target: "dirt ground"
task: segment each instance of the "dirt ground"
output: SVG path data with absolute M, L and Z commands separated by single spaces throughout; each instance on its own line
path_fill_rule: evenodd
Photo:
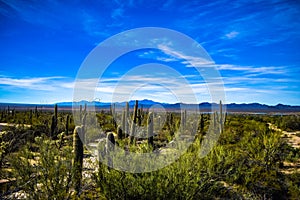
M 282 133 L 282 138 L 290 145 L 294 148 L 300 148 L 300 137 L 295 134 L 300 133 L 300 131 L 291 132 L 283 131 L 274 125 L 270 123 L 269 122 L 269 127 L 274 130 L 279 131 Z M 298 160 L 295 162 L 284 162 L 284 169 L 281 171 L 287 174 L 298 172 L 300 173 L 300 159 L 296 159 Z

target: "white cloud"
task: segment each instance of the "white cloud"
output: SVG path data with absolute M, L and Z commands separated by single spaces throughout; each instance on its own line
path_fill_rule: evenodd
M 239 71 L 247 73 L 256 73 L 261 75 L 262 74 L 282 74 L 286 73 L 286 71 L 285 67 L 281 66 L 263 66 L 259 67 L 249 66 L 245 66 L 226 64 L 216 64 L 215 67 L 217 67 L 218 70 L 224 70 L 235 71 Z
M 225 37 L 228 39 L 232 39 L 238 36 L 239 34 L 240 33 L 236 31 L 232 31 L 229 33 L 225 34 Z
M 79 91 L 82 90 L 82 99 L 91 101 L 96 98 L 100 98 L 103 101 L 125 101 L 131 99 L 150 99 L 163 102 L 180 102 L 195 103 L 195 97 L 198 102 L 210 101 L 211 97 L 210 92 L 220 92 L 225 90 L 227 98 L 231 101 L 239 94 L 238 100 L 247 102 L 249 95 L 255 95 L 259 96 L 268 95 L 272 95 L 284 92 L 287 88 L 281 83 L 289 83 L 290 79 L 282 77 L 276 78 L 268 76 L 255 76 L 258 74 L 280 74 L 284 72 L 286 68 L 273 66 L 266 67 L 239 66 L 226 64 L 209 66 L 225 71 L 232 71 L 242 72 L 241 76 L 225 76 L 215 80 L 211 78 L 210 87 L 204 80 L 200 79 L 193 75 L 179 76 L 175 74 L 168 75 L 156 73 L 142 74 L 129 74 L 122 76 L 107 77 L 75 80 L 65 77 L 47 77 L 19 78 L 0 76 L 0 89 L 3 91 L 18 91 L 27 92 L 30 97 L 33 92 L 41 95 L 35 99 L 46 99 L 50 102 L 64 101 L 73 99 L 73 90 L 75 85 Z M 92 94 L 88 98 L 84 98 L 86 93 Z
M 22 88 L 26 89 L 37 90 L 48 91 L 55 90 L 55 88 L 60 87 L 66 87 L 66 88 L 70 87 L 70 82 L 63 82 L 63 77 L 53 76 L 55 77 L 44 77 L 24 78 L 14 78 L 2 76 L 0 78 L 0 85 L 10 87 Z
M 180 59 L 173 56 L 167 55 L 166 54 L 162 55 L 161 54 L 161 53 L 156 52 L 152 51 L 148 51 L 138 55 L 141 58 L 147 58 L 156 60 L 166 62 L 172 62 L 179 61 Z
M 169 100 L 173 102 L 178 99 L 183 102 L 195 102 L 195 88 L 199 91 L 204 92 L 202 91 L 206 89 L 205 85 L 192 86 L 196 83 L 195 79 L 193 83 L 192 83 L 185 79 L 187 78 L 182 76 L 178 77 L 174 76 L 166 76 L 162 74 L 159 76 L 157 73 L 152 75 L 126 75 L 126 76 L 113 79 L 111 78 L 105 79 L 101 79 L 96 89 L 96 95 L 103 99 L 107 101 L 124 101 L 132 98 L 137 99 L 150 99 L 155 100 L 160 99 L 160 101 L 165 102 Z M 202 86 L 205 87 L 201 89 Z
M 197 67 L 204 66 L 206 65 L 213 64 L 213 61 L 205 59 L 204 57 L 198 56 L 193 56 L 187 55 L 183 52 L 177 51 L 165 45 L 158 45 L 158 48 L 164 52 L 166 54 L 178 59 L 179 58 L 183 60 L 185 60 L 180 63 L 187 65 L 185 66 L 190 67 L 190 66 Z

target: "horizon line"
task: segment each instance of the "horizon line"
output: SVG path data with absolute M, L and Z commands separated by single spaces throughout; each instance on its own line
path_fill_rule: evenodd
M 91 103 L 116 104 L 120 104 L 133 101 L 137 101 L 136 100 L 132 100 L 119 102 L 110 102 L 94 101 L 83 100 L 79 101 L 64 101 L 52 103 L 35 103 L 9 102 L 0 102 L 0 104 L 18 104 L 23 105 L 21 104 L 34 105 L 42 105 L 49 106 L 59 104 L 63 104 L 84 103 Z M 228 105 L 232 104 L 243 105 L 257 104 L 269 106 L 276 106 L 280 105 L 289 106 L 300 106 L 300 104 L 296 105 L 297 104 L 287 104 L 281 103 L 273 104 L 269 104 L 257 102 L 250 102 L 246 103 L 246 102 L 241 103 L 229 102 L 222 105 Z M 139 102 L 142 101 L 152 101 L 153 103 L 166 104 L 170 105 L 181 104 L 192 105 L 208 103 L 209 104 L 219 104 L 219 102 L 208 102 L 206 101 L 198 103 L 189 103 L 179 102 L 171 103 L 163 102 L 159 102 L 147 99 L 142 99 L 144 100 L 138 100 Z

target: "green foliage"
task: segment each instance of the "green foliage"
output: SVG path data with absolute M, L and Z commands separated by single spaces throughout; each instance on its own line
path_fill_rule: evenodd
M 70 197 L 71 194 L 69 190 L 71 185 L 71 148 L 66 147 L 61 150 L 57 148 L 56 141 L 50 140 L 45 137 L 37 137 L 35 140 L 36 145 L 38 146 L 38 151 L 34 152 L 30 151 L 30 144 L 26 145 L 19 153 L 12 157 L 11 162 L 13 169 L 14 175 L 17 179 L 17 188 L 25 192 L 26 198 L 31 199 L 64 199 Z
M 100 163 L 98 174 L 94 177 L 97 184 L 100 189 L 100 192 L 104 194 L 107 199 L 200 199 L 219 198 L 227 196 L 227 197 L 231 197 L 235 196 L 235 193 L 228 190 L 219 180 L 212 179 L 218 175 L 214 175 L 214 176 L 205 170 L 207 166 L 207 160 L 202 160 L 195 154 L 190 153 L 184 155 L 176 162 L 160 170 L 147 173 L 135 174 L 119 171 L 112 169 L 109 170 L 106 166 Z M 216 167 L 219 163 L 214 163 L 212 167 Z
M 178 131 L 182 122 L 188 127 L 198 123 L 197 138 L 190 149 L 177 160 L 170 165 L 153 172 L 135 174 L 119 171 L 107 166 L 108 161 L 110 166 L 116 165 L 115 160 L 108 156 L 103 163 L 97 163 L 98 169 L 93 173 L 92 180 L 81 175 L 92 172 L 83 167 L 83 156 L 88 157 L 79 138 L 80 132 L 76 127 L 73 142 L 71 137 L 66 137 L 75 127 L 72 116 L 68 113 L 61 112 L 50 112 L 36 109 L 21 111 L 8 108 L 1 112 L 1 122 L 19 123 L 21 125 L 9 127 L 2 131 L 0 137 L 1 178 L 13 178 L 17 179 L 11 190 L 20 189 L 26 193 L 28 199 L 65 199 L 69 198 L 112 199 L 288 199 L 286 198 L 297 199 L 300 194 L 299 184 L 300 186 L 299 174 L 295 171 L 284 172 L 287 167 L 284 163 L 288 162 L 296 165 L 299 161 L 300 151 L 288 145 L 282 138 L 282 133 L 271 129 L 266 124 L 271 123 L 285 130 L 297 130 L 299 115 L 281 116 L 242 114 L 228 114 L 225 119 L 221 117 L 222 110 L 212 116 L 208 114 L 201 114 L 200 119 L 192 119 L 191 114 L 187 119 L 185 113 L 167 112 L 165 124 L 161 124 L 158 113 L 152 114 L 137 107 L 130 115 L 128 105 L 121 114 L 113 106 L 110 112 L 104 110 L 96 114 L 97 120 L 93 119 L 93 114 L 81 107 L 81 123 L 91 125 L 84 136 L 85 141 L 89 143 L 107 135 L 107 141 L 113 141 L 110 145 L 99 145 L 99 156 L 103 153 L 113 156 L 127 156 L 125 155 L 115 155 L 113 151 L 115 145 L 121 148 L 137 153 L 145 153 L 163 147 L 174 138 L 174 133 Z M 225 126 L 216 145 L 205 158 L 200 159 L 199 154 L 202 139 L 206 137 L 211 117 L 217 131 L 221 129 L 220 122 L 226 120 Z M 149 148 L 147 139 L 140 139 L 133 145 L 128 145 L 130 139 L 123 136 L 130 131 L 129 123 L 135 119 L 137 127 L 134 131 L 139 131 L 140 126 L 144 128 L 145 134 L 154 135 Z M 57 116 L 55 132 L 59 139 L 46 137 L 51 131 L 52 118 Z M 118 134 L 118 139 L 114 141 L 113 134 L 108 132 L 114 132 Z M 131 166 L 134 162 L 124 159 L 125 164 Z M 121 126 L 115 127 L 116 119 L 121 121 Z M 154 164 L 156 160 L 150 161 L 146 160 L 149 165 Z M 13 169 L 13 174 L 8 173 L 9 169 Z M 151 121 L 155 122 L 154 127 L 151 127 Z M 22 124 L 31 124 L 31 126 L 26 126 Z M 143 167 L 143 163 L 136 168 Z M 76 195 L 72 194 L 75 188 Z M 172 146 L 167 150 L 172 151 Z M 157 130 L 160 124 L 162 128 Z
M 7 161 L 7 156 L 8 156 L 12 153 L 19 151 L 20 148 L 28 142 L 34 142 L 34 137 L 38 135 L 39 135 L 39 127 L 35 128 L 31 127 L 19 126 L 7 126 L 4 131 L 0 132 L 0 171 L 2 167 Z M 4 178 L 1 176 L 4 175 L 0 173 L 0 178 Z
M 7 141 L 3 140 L 3 138 L 6 133 L 7 132 L 0 132 L 0 170 L 2 167 L 3 160 L 6 154 L 8 153 L 9 141 Z
M 283 130 L 290 131 L 300 131 L 300 118 L 299 114 L 294 114 L 296 115 L 289 115 L 279 116 L 275 116 L 269 117 L 266 119 L 264 120 L 272 121 L 271 123 L 275 124 L 277 127 Z
M 288 174 L 287 176 L 287 180 L 288 190 L 289 198 L 292 199 L 298 199 L 300 196 L 300 173 L 298 172 L 294 172 L 296 173 Z

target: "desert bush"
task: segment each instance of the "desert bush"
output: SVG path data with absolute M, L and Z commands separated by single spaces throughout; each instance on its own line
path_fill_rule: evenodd
M 96 198 L 101 199 L 279 199 L 292 198 L 296 199 L 299 195 L 299 174 L 295 173 L 289 174 L 282 173 L 283 161 L 298 162 L 300 155 L 299 151 L 286 144 L 281 137 L 281 133 L 271 130 L 266 123 L 271 123 L 288 130 L 295 130 L 300 116 L 291 116 L 251 115 L 247 114 L 239 115 L 231 114 L 227 116 L 224 129 L 216 145 L 205 158 L 199 158 L 199 151 L 201 142 L 208 130 L 209 114 L 203 114 L 204 123 L 203 130 L 198 131 L 199 136 L 191 147 L 183 155 L 170 165 L 156 171 L 141 173 L 129 173 L 110 168 L 102 163 L 98 163 L 99 167 L 93 175 L 91 180 L 83 177 L 79 196 L 72 196 L 72 175 L 71 164 L 72 138 L 64 136 L 62 140 L 51 139 L 45 136 L 50 130 L 52 112 L 41 112 L 36 115 L 33 111 L 31 128 L 25 128 L 24 126 L 12 127 L 1 135 L 0 155 L 7 168 L 13 168 L 14 175 L 17 179 L 15 189 L 20 189 L 27 194 L 27 198 L 34 199 Z M 119 147 L 137 153 L 151 152 L 164 146 L 168 142 L 174 140 L 174 132 L 180 128 L 180 113 L 168 113 L 166 121 L 162 129 L 157 132 L 153 139 L 154 146 L 150 149 L 147 140 L 138 140 L 136 144 L 129 145 L 129 138 L 116 138 L 116 143 Z M 90 127 L 85 137 L 87 143 L 92 142 L 109 131 L 117 131 L 111 114 L 103 111 L 97 114 L 97 122 L 91 113 L 87 113 L 86 122 L 95 126 Z M 22 112 L 15 112 L 14 115 L 3 116 L 1 120 L 13 120 L 26 123 L 30 117 L 30 111 Z M 68 113 L 58 112 L 57 130 L 65 133 L 66 125 L 65 120 Z M 69 132 L 74 129 L 75 123 L 70 115 L 68 128 Z M 129 166 L 133 165 L 132 160 L 127 160 L 125 155 L 116 155 L 124 158 L 124 163 Z M 147 127 L 147 114 L 146 110 L 141 125 Z M 136 168 L 148 167 L 142 164 Z M 193 124 L 187 121 L 186 126 Z M 118 114 L 120 121 L 122 116 Z M 101 125 L 102 131 L 98 130 Z
M 28 199 L 64 199 L 70 196 L 71 176 L 71 148 L 67 147 L 60 150 L 57 146 L 56 141 L 51 140 L 46 137 L 38 137 L 34 140 L 39 148 L 38 153 L 34 153 L 30 151 L 30 144 L 28 144 L 16 155 L 11 159 L 11 163 L 14 170 L 14 176 L 17 180 L 17 189 L 23 191 Z

